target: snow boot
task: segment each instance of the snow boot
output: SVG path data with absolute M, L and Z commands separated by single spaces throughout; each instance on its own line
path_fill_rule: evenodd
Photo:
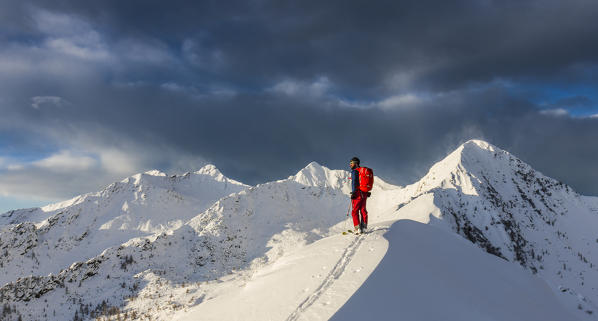
M 367 224 L 362 222 L 360 225 L 360 227 L 361 233 L 365 233 L 367 229 Z
M 358 225 L 357 224 L 354 228 L 354 232 L 352 232 L 356 235 L 362 234 L 361 233 L 360 226 Z

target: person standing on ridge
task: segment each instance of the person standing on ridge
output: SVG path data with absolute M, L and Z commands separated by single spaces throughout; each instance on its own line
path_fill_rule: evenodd
M 354 233 L 359 234 L 365 232 L 367 228 L 368 218 L 368 213 L 366 209 L 366 200 L 371 195 L 370 190 L 372 189 L 373 181 L 373 171 L 366 167 L 360 167 L 360 161 L 358 157 L 353 157 L 350 162 L 352 189 L 351 195 L 352 209 L 352 216 L 354 227 Z

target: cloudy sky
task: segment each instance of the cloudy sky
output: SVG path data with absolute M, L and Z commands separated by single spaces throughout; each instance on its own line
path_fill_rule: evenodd
M 598 1 L 592 0 L 350 1 L 170 1 L 0 0 L 0 212 L 13 208 L 40 205 L 92 191 L 137 172 L 156 168 L 171 173 L 183 173 L 213 162 L 227 176 L 251 184 L 288 177 L 313 160 L 332 168 L 346 168 L 349 158 L 358 156 L 381 176 L 398 185 L 415 182 L 435 163 L 467 139 L 482 138 L 515 154 L 545 174 L 566 182 L 583 194 L 598 195 L 598 91 Z

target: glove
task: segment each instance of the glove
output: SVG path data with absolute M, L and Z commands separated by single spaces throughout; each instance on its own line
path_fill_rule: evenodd
M 369 198 L 371 196 L 371 192 L 367 192 L 367 197 Z
M 357 198 L 357 194 L 354 192 L 352 192 L 351 195 L 351 199 L 356 199 Z

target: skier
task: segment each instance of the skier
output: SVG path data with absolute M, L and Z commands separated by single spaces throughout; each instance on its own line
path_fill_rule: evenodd
M 352 216 L 354 227 L 354 233 L 357 235 L 366 231 L 368 220 L 368 214 L 366 208 L 366 200 L 371 195 L 370 191 L 373 183 L 373 173 L 370 168 L 360 167 L 360 159 L 354 156 L 350 161 L 352 188 L 351 196 L 352 208 Z M 359 214 L 359 213 L 361 213 L 361 218 Z

